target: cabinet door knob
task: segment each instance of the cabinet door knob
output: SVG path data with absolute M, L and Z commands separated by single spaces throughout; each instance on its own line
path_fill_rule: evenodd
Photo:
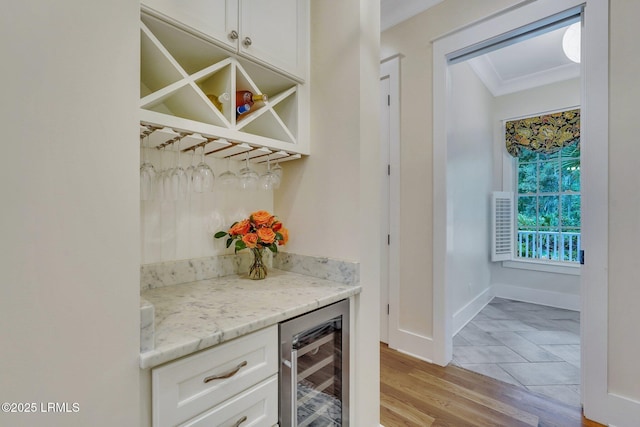
M 232 377 L 240 371 L 240 369 L 247 365 L 247 361 L 243 361 L 234 368 L 224 373 L 207 377 L 203 379 L 204 384 L 214 380 L 225 379 Z
M 244 41 L 243 39 L 243 44 L 245 47 L 249 47 L 252 43 L 252 41 L 250 37 L 245 37 Z
M 228 37 L 232 40 L 237 40 L 239 37 L 239 35 L 237 31 L 233 30 L 228 34 Z

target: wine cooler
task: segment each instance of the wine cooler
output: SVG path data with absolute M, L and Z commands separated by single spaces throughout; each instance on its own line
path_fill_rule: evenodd
M 319 427 L 348 426 L 349 405 L 349 300 L 339 302 L 279 324 L 280 346 L 280 405 L 279 418 L 281 427 Z

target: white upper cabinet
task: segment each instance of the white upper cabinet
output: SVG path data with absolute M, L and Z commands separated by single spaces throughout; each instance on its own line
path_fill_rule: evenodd
M 308 46 L 308 23 L 308 2 L 299 0 L 239 0 L 240 29 L 239 34 L 240 52 L 249 57 L 272 65 L 304 81 L 306 70 L 306 46 Z
M 147 10 L 212 42 L 257 62 L 285 73 L 300 82 L 305 80 L 307 71 L 309 10 L 309 0 L 142 0 L 142 4 Z
M 302 81 L 308 72 L 308 53 L 309 0 L 143 0 L 141 19 L 140 120 L 147 130 L 153 130 L 148 146 L 160 146 L 174 138 L 164 127 L 180 133 L 195 133 L 207 139 L 225 139 L 228 146 L 207 145 L 207 155 L 226 158 L 250 149 L 258 161 L 285 157 L 290 160 L 309 154 L 309 84 Z M 248 113 L 238 114 L 235 95 L 238 90 L 267 95 L 268 99 L 256 102 Z
M 236 0 L 142 0 L 142 4 L 151 8 L 176 23 L 180 23 L 200 33 L 204 36 L 210 37 L 232 49 L 237 49 L 237 35 L 232 36 L 233 32 L 238 33 L 238 4 Z

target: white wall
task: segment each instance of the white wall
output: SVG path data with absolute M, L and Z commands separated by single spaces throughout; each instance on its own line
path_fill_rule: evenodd
M 447 0 L 397 26 L 391 28 L 381 34 L 381 59 L 401 53 L 401 157 L 400 162 L 401 208 L 400 229 L 402 244 L 400 251 L 400 328 L 422 337 L 433 337 L 433 307 L 431 303 L 433 291 L 433 254 L 432 250 L 433 232 L 431 225 L 433 221 L 433 162 L 432 53 L 431 40 L 462 26 L 517 3 L 513 0 L 462 1 Z
M 352 385 L 353 406 L 358 416 L 352 420 L 356 426 L 373 426 L 379 424 L 379 358 L 379 327 L 380 247 L 382 240 L 380 232 L 379 169 L 378 93 L 379 89 L 379 3 L 367 0 L 350 0 L 339 2 L 311 1 L 311 155 L 303 160 L 282 164 L 286 178 L 281 189 L 275 195 L 275 210 L 290 230 L 290 242 L 286 251 L 308 255 L 317 255 L 359 261 L 362 292 L 356 299 L 354 318 L 356 333 L 352 348 L 355 360 L 352 369 L 357 379 Z
M 490 196 L 492 189 L 493 146 L 492 111 L 493 97 L 466 62 L 449 66 L 451 89 L 451 118 L 447 147 L 447 203 L 448 207 L 447 230 L 447 283 L 451 286 L 452 312 L 457 313 L 489 289 L 491 284 L 490 263 Z M 468 315 L 475 314 L 473 309 Z
M 0 394 L 2 402 L 79 403 L 79 413 L 35 413 L 28 414 L 0 413 L 0 426 L 129 426 L 138 424 L 139 288 L 138 122 L 137 115 L 139 68 L 138 3 L 127 1 L 93 2 L 80 1 L 50 2 L 28 0 L 4 4 L 0 19 L 0 54 L 3 64 L 0 104 L 4 160 L 0 173 L 2 200 L 0 290 Z
M 382 184 L 379 123 L 381 111 L 379 102 L 380 40 L 380 3 L 367 0 L 359 0 L 359 33 L 360 43 L 359 54 L 360 58 L 359 71 L 359 112 L 358 123 L 360 132 L 359 145 L 360 166 L 359 175 L 359 202 L 358 219 L 360 267 L 360 278 L 364 291 L 358 296 L 357 315 L 355 372 L 357 381 L 353 390 L 356 397 L 357 416 L 354 420 L 356 427 L 379 426 L 380 383 L 379 366 L 380 321 L 380 293 L 382 253 L 381 246 L 386 243 L 381 232 L 382 210 L 380 189 Z
M 214 239 L 213 235 L 218 231 L 226 231 L 231 224 L 247 217 L 252 211 L 261 210 L 273 211 L 273 190 L 227 190 L 218 185 L 218 181 L 214 181 L 214 191 L 205 193 L 189 193 L 184 200 L 173 201 L 160 199 L 141 201 L 141 263 L 145 264 L 171 260 L 199 258 L 227 253 L 233 253 L 233 249 L 225 249 L 225 239 Z M 164 152 L 154 149 L 147 149 L 147 160 L 153 163 L 158 171 L 173 166 L 176 160 L 175 151 Z M 205 162 L 211 167 L 216 177 L 229 168 L 236 173 L 245 166 L 245 162 L 231 161 L 209 157 L 205 157 Z M 181 158 L 181 164 L 185 169 L 192 163 L 192 154 L 183 154 Z M 249 163 L 251 167 L 260 174 L 266 170 L 266 166 Z M 202 157 L 198 153 L 193 160 L 193 164 L 197 165 Z
M 340 11 L 329 17 L 330 12 L 322 2 L 311 2 L 311 115 L 310 122 L 311 144 L 312 155 L 301 160 L 282 164 L 285 178 L 280 190 L 275 196 L 275 206 L 278 214 L 289 229 L 290 241 L 286 248 L 288 252 L 314 256 L 328 256 L 348 260 L 359 260 L 358 237 L 359 182 L 358 175 L 360 160 L 359 155 L 360 133 L 358 120 L 359 106 L 359 13 L 357 1 L 351 0 L 342 5 Z
M 637 101 L 640 97 L 640 87 L 636 78 L 640 73 L 640 58 L 637 53 L 637 41 L 640 37 L 640 28 L 634 18 L 640 15 L 640 3 L 621 0 L 610 0 L 610 35 L 609 148 L 609 343 L 609 391 L 640 402 L 640 340 L 631 338 L 637 336 L 637 327 L 640 323 L 640 309 L 638 311 L 640 266 L 636 258 L 638 240 L 640 236 L 640 200 L 637 196 L 639 180 L 636 172 L 640 149 L 638 138 Z
M 503 121 L 515 118 L 536 115 L 547 112 L 574 108 L 580 105 L 580 79 L 578 78 L 494 98 L 493 108 L 494 146 L 493 160 L 494 164 L 493 188 L 498 191 L 514 191 L 515 178 L 512 173 L 513 157 L 506 153 L 503 130 Z M 533 302 L 549 304 L 575 309 L 579 307 L 580 279 L 578 275 L 563 274 L 504 267 L 502 263 L 491 263 L 492 284 L 496 285 L 496 293 L 502 296 L 523 298 Z

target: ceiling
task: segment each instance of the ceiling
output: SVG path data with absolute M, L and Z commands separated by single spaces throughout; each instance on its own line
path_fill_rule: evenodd
M 565 55 L 562 48 L 562 40 L 566 27 L 564 27 L 491 52 L 466 61 L 495 97 L 565 80 L 580 77 L 580 65 L 569 60 Z M 381 31 L 388 29 L 434 6 L 444 0 L 381 0 Z
M 444 0 L 381 0 L 381 32 L 404 21 L 430 8 L 443 1 Z

